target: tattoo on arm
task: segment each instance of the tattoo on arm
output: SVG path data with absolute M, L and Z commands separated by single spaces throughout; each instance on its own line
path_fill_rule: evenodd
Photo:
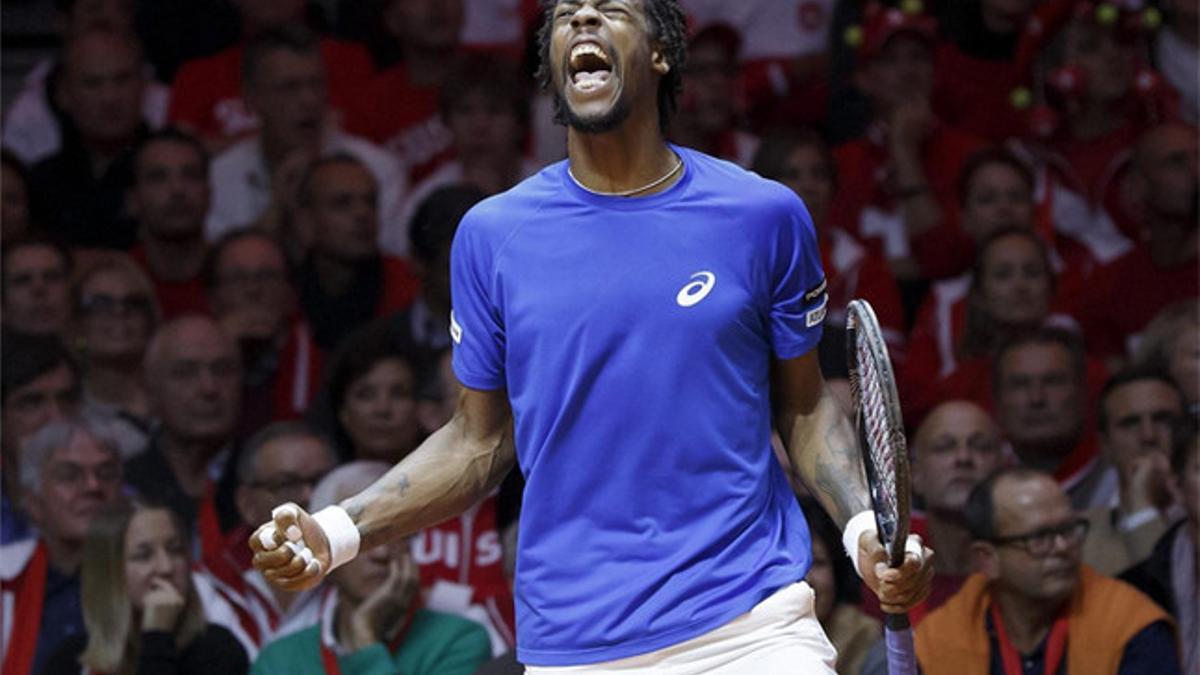
M 785 410 L 779 427 L 795 472 L 840 527 L 844 527 L 847 521 L 857 513 L 871 508 L 862 461 L 853 427 L 829 392 L 825 390 L 813 411 L 808 414 Z

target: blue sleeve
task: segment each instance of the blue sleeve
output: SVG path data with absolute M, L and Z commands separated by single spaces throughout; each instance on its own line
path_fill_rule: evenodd
M 820 341 L 828 296 L 820 253 L 812 220 L 801 200 L 785 188 L 779 187 L 788 194 L 781 201 L 772 254 L 772 292 L 770 312 L 771 341 L 776 356 L 782 359 L 796 358 L 810 351 Z
M 452 306 L 450 331 L 453 342 L 452 364 L 456 375 L 466 387 L 482 390 L 493 390 L 505 387 L 505 360 L 506 337 L 502 317 L 495 299 L 493 252 L 480 225 L 479 218 L 474 210 L 464 217 L 456 233 L 451 252 L 451 292 Z
M 1117 675 L 1180 675 L 1181 669 L 1174 633 L 1170 625 L 1163 621 L 1158 621 L 1141 630 L 1126 644 Z

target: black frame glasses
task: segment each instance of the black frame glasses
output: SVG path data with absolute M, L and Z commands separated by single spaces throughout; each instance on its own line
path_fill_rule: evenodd
M 1011 545 L 1022 549 L 1034 556 L 1041 557 L 1048 555 L 1053 551 L 1058 538 L 1062 537 L 1068 545 L 1076 545 L 1083 541 L 1090 527 L 1090 523 L 1086 518 L 1080 517 L 1058 525 L 1045 527 L 1026 534 L 997 537 L 988 540 L 995 545 L 1000 546 Z

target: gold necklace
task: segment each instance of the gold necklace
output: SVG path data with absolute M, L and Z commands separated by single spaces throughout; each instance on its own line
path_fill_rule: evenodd
M 646 191 L 658 186 L 665 182 L 675 175 L 683 166 L 682 158 L 675 154 L 676 160 L 674 165 L 666 174 L 643 186 L 631 190 L 611 192 L 595 190 L 584 185 L 573 173 L 568 164 L 567 171 L 569 176 L 574 183 L 583 190 L 595 195 L 609 197 L 626 197 Z

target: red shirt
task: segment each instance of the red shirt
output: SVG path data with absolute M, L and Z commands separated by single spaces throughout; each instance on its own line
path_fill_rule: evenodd
M 415 184 L 453 156 L 451 133 L 442 120 L 439 110 L 440 88 L 417 86 L 411 82 L 406 66 L 401 63 L 386 70 L 374 77 L 369 86 L 358 94 L 359 113 L 356 117 L 356 125 L 347 127 L 349 131 L 365 136 L 397 156 L 409 170 L 410 184 Z
M 168 115 L 169 122 L 190 128 L 203 137 L 223 139 L 239 138 L 257 130 L 259 122 L 255 114 L 249 110 L 242 96 L 242 52 L 245 44 L 238 44 L 210 56 L 186 62 L 180 68 L 173 83 Z M 373 66 L 369 52 L 360 44 L 322 38 L 320 42 L 320 51 L 326 67 L 331 107 L 343 113 L 343 126 L 352 126 L 356 100 L 366 88 L 372 76 Z
M 888 259 L 897 259 L 920 254 L 909 242 L 905 232 L 899 203 L 894 196 L 886 174 L 890 155 L 882 127 L 875 125 L 866 137 L 839 146 L 834 152 L 838 171 L 838 192 L 831 208 L 831 221 L 846 224 L 846 228 L 862 240 L 877 239 Z M 957 197 L 957 179 L 960 168 L 969 155 L 983 144 L 978 139 L 950 126 L 939 123 L 921 148 L 922 163 L 929 187 L 947 219 L 952 218 Z M 935 247 L 939 245 L 936 238 L 923 237 L 912 243 Z M 951 228 L 949 232 L 957 231 L 957 224 L 944 222 L 939 228 Z
M 1131 346 L 1129 340 L 1143 329 L 1160 310 L 1177 301 L 1200 297 L 1200 266 L 1194 251 L 1190 260 L 1174 268 L 1160 269 L 1152 262 L 1147 246 L 1137 246 L 1129 253 L 1097 271 L 1080 300 L 1078 313 L 1090 351 L 1097 356 L 1109 356 L 1126 354 Z
M 144 270 L 154 285 L 155 291 L 164 321 L 188 314 L 210 314 L 211 310 L 205 287 L 200 275 L 184 281 L 169 281 L 158 278 L 150 265 L 143 245 L 139 244 L 130 253 L 131 258 Z

